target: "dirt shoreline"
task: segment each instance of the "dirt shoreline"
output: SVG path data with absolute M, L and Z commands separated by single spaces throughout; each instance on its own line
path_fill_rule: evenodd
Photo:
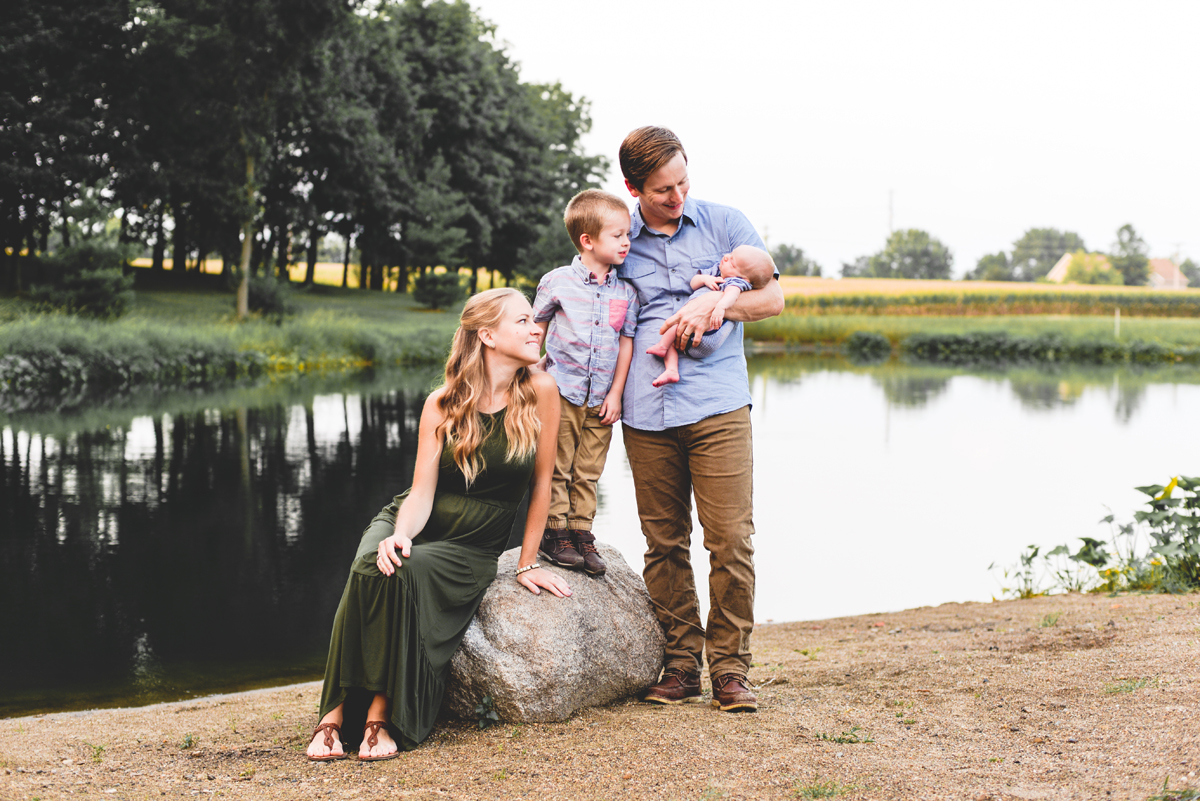
M 315 716 L 319 684 L 313 683 L 137 708 L 64 713 L 0 720 L 0 799 L 48 799 L 87 796 L 122 799 L 179 798 L 212 795 L 241 799 L 352 798 L 637 798 L 766 799 L 837 797 L 849 799 L 1145 799 L 1161 797 L 1165 779 L 1173 790 L 1200 786 L 1200 596 L 1129 596 L 1073 595 L 985 604 L 953 604 L 894 613 L 761 626 L 755 631 L 752 681 L 759 686 L 760 713 L 730 716 L 700 704 L 665 709 L 631 702 L 584 711 L 562 724 L 503 725 L 479 731 L 471 723 L 443 722 L 421 748 L 388 763 L 308 763 L 302 756 Z

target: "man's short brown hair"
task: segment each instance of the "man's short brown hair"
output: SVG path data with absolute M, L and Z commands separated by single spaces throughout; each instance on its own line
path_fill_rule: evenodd
M 652 126 L 644 126 L 629 133 L 620 146 L 619 155 L 620 166 L 625 179 L 638 191 L 642 190 L 646 181 L 651 175 L 674 157 L 677 153 L 682 155 L 686 164 L 687 156 L 682 144 L 676 135 L 667 128 Z
M 574 245 L 579 252 L 583 251 L 581 236 L 587 234 L 594 239 L 599 237 L 605 223 L 607 213 L 619 211 L 629 216 L 629 208 L 622 199 L 610 193 L 594 189 L 580 191 L 568 202 L 564 215 L 564 222 Z

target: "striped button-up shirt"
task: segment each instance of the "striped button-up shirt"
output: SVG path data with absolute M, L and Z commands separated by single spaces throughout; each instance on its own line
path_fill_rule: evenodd
M 556 379 L 561 396 L 576 406 L 596 407 L 602 404 L 612 385 L 621 336 L 632 337 L 636 331 L 639 306 L 636 293 L 628 283 L 618 279 L 616 266 L 609 271 L 601 284 L 577 255 L 571 264 L 551 271 L 540 281 L 533 304 L 535 322 L 549 322 L 546 341 L 546 370 Z
M 736 209 L 687 197 L 683 215 L 675 234 L 668 236 L 645 226 L 638 206 L 633 212 L 631 224 L 631 249 L 622 267 L 621 278 L 633 284 L 641 305 L 632 361 L 623 396 L 622 424 L 643 430 L 656 431 L 694 423 L 706 418 L 738 409 L 751 403 L 743 344 L 742 323 L 732 323 L 734 329 L 714 353 L 704 358 L 680 358 L 679 363 L 680 382 L 654 388 L 651 381 L 663 371 L 663 360 L 645 352 L 662 337 L 659 330 L 664 321 L 684 306 L 693 292 L 689 282 L 698 272 L 708 269 L 739 245 L 748 244 L 765 250 L 763 242 L 745 216 Z

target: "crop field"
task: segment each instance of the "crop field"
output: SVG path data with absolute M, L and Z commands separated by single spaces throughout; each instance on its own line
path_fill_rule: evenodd
M 1119 310 L 1124 317 L 1167 317 L 1200 318 L 1200 290 L 1157 290 L 1146 287 L 1128 287 L 1061 285 L 1040 283 L 921 281 L 886 279 L 847 279 L 839 280 L 784 277 L 782 281 L 786 296 L 784 315 L 886 315 L 919 316 L 1065 315 L 1112 316 Z

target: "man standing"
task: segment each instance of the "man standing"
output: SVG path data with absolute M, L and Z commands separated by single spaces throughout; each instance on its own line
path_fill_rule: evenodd
M 631 249 L 619 274 L 636 288 L 641 305 L 632 362 L 624 394 L 623 437 L 634 481 L 641 527 L 648 542 L 644 577 L 667 641 L 663 677 L 644 697 L 647 702 L 665 704 L 701 701 L 700 674 L 706 649 L 714 703 L 722 711 L 755 711 L 758 703 L 747 682 L 754 593 L 750 396 L 740 323 L 776 316 L 783 308 L 783 293 L 776 279 L 763 289 L 743 293 L 725 315 L 737 328 L 716 351 L 702 359 L 681 358 L 679 382 L 655 389 L 650 383 L 661 369 L 661 361 L 645 352 L 670 325 L 677 325 L 677 347 L 699 343 L 721 293 L 712 291 L 688 303 L 691 277 L 740 245 L 766 248 L 744 215 L 735 209 L 690 198 L 686 154 L 679 139 L 666 128 L 644 127 L 631 132 L 621 144 L 619 158 L 626 185 L 637 202 L 631 225 Z M 702 627 L 690 555 L 692 491 L 710 559 L 710 608 L 706 627 Z

